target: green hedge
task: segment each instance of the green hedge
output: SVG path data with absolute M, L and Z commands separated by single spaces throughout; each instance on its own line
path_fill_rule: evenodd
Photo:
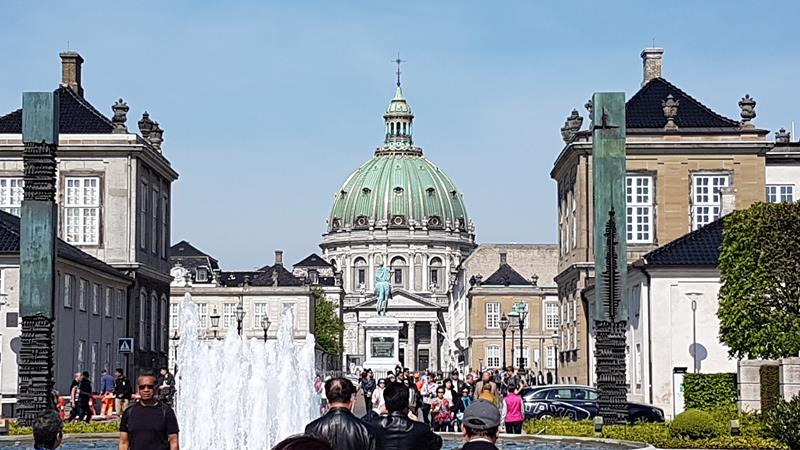
M 686 374 L 684 378 L 684 391 L 685 405 L 686 409 L 702 409 L 707 410 L 736 403 L 738 395 L 736 374 L 732 373 L 704 374 Z
M 107 421 L 95 421 L 90 423 L 82 422 L 68 422 L 64 424 L 64 432 L 67 434 L 94 433 L 110 433 L 119 431 L 119 420 L 109 420 Z M 18 426 L 16 422 L 10 422 L 9 427 L 9 435 L 31 435 L 33 430 L 29 427 L 24 427 Z
M 715 421 L 711 414 L 705 411 L 697 409 L 688 409 L 676 416 L 669 426 L 669 433 L 671 437 L 692 439 L 715 438 L 724 433 L 724 422 Z
M 714 438 L 691 440 L 692 439 L 671 437 L 668 424 L 660 423 L 646 423 L 626 426 L 618 425 L 603 426 L 602 438 L 642 442 L 660 448 L 731 449 L 786 449 L 787 447 L 777 440 L 764 438 L 759 435 L 746 435 L 736 436 L 722 435 Z M 592 421 L 573 421 L 566 419 L 547 419 L 545 420 L 530 420 L 525 422 L 524 427 L 527 434 L 540 434 L 566 436 L 589 437 L 594 436 L 594 426 Z
M 760 394 L 761 398 L 760 403 L 762 413 L 772 410 L 781 400 L 779 378 L 779 366 L 775 365 L 764 365 L 759 368 L 760 378 Z

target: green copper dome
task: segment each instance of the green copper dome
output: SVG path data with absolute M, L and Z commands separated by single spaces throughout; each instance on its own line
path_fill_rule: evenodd
M 419 228 L 453 230 L 471 232 L 472 227 L 464 205 L 463 196 L 448 176 L 423 156 L 421 148 L 414 146 L 411 135 L 413 116 L 399 86 L 385 114 L 386 130 L 384 145 L 375 150 L 375 156 L 360 167 L 347 179 L 337 194 L 328 221 L 328 232 L 376 228 Z

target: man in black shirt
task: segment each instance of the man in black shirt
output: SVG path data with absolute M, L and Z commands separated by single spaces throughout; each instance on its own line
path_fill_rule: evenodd
M 84 371 L 79 382 L 77 395 L 78 401 L 78 416 L 77 418 L 79 421 L 84 420 L 89 423 L 92 417 L 92 412 L 90 405 L 93 399 L 92 387 L 90 379 L 90 375 L 88 371 Z
M 179 443 L 178 436 L 179 430 L 176 416 L 171 407 L 158 401 L 155 397 L 155 392 L 157 381 L 155 374 L 147 372 L 139 376 L 138 383 L 140 401 L 126 409 L 122 417 L 120 425 L 120 433 L 119 450 L 179 450 Z
M 115 384 L 114 388 L 115 402 L 115 410 L 116 414 L 121 416 L 127 408 L 132 397 L 132 388 L 129 380 L 125 377 L 122 368 L 117 368 L 115 372 Z

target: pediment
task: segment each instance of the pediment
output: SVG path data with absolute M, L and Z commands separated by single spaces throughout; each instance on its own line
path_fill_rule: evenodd
M 446 306 L 442 306 L 431 300 L 414 293 L 401 289 L 394 289 L 392 293 L 392 297 L 389 301 L 388 310 L 441 310 L 446 309 Z M 374 310 L 376 302 L 374 294 L 366 300 L 347 309 L 356 310 Z

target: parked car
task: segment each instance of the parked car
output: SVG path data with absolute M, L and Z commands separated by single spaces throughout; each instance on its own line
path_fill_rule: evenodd
M 563 417 L 577 420 L 592 419 L 597 415 L 598 411 L 597 399 L 598 395 L 596 389 L 588 386 L 574 385 L 554 385 L 550 386 L 536 386 L 523 389 L 522 394 L 525 418 L 536 418 Z M 629 422 L 664 422 L 664 414 L 662 409 L 649 405 L 627 402 Z

